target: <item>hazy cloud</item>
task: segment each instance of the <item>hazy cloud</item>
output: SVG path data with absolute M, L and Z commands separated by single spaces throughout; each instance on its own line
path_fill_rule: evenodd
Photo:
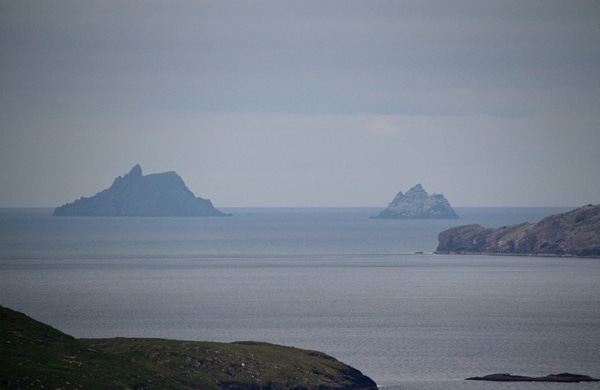
M 2 166 L 0 206 L 37 205 L 52 206 L 101 189 L 138 161 L 147 172 L 177 170 L 195 192 L 225 205 L 384 205 L 398 191 L 418 182 L 462 205 L 560 205 L 599 202 L 600 182 L 597 178 L 600 116 L 600 7 L 596 1 L 456 1 L 294 1 L 290 2 L 178 1 L 0 1 L 0 162 Z

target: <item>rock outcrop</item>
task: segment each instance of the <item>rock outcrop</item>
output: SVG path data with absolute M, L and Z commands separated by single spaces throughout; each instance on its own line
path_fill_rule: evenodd
M 371 218 L 386 218 L 409 219 L 454 219 L 459 218 L 446 198 L 441 194 L 437 194 L 429 195 L 419 183 L 404 194 L 400 191 L 389 205 L 377 215 Z
M 143 176 L 141 166 L 135 165 L 128 174 L 116 178 L 110 188 L 104 190 L 89 198 L 83 197 L 75 201 L 56 208 L 53 213 L 54 216 L 133 216 L 137 217 L 148 216 L 224 216 L 225 214 L 213 207 L 210 200 L 197 197 L 187 188 L 181 177 L 174 172 L 167 172 Z
M 600 380 L 586 375 L 573 374 L 569 373 L 552 374 L 542 377 L 534 377 L 514 375 L 506 373 L 500 374 L 492 374 L 481 377 L 476 377 L 466 378 L 466 380 L 486 381 L 503 382 L 547 382 L 568 383 L 591 382 L 599 382 Z
M 534 224 L 528 223 L 506 226 L 494 229 L 490 228 L 485 228 L 479 225 L 467 225 L 455 227 L 441 232 L 438 237 L 439 243 L 436 253 L 472 253 L 518 255 L 541 255 L 587 257 L 600 257 L 600 205 L 587 205 L 568 212 L 550 216 Z

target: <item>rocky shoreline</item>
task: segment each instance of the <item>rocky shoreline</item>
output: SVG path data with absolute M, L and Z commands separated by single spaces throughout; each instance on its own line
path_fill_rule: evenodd
M 524 223 L 496 228 L 486 228 L 476 224 L 466 225 L 450 228 L 440 233 L 438 237 L 439 244 L 435 253 L 442 254 L 478 254 L 501 255 L 540 256 L 589 257 L 600 257 L 600 205 L 587 205 L 565 213 L 558 214 L 547 217 L 537 223 Z

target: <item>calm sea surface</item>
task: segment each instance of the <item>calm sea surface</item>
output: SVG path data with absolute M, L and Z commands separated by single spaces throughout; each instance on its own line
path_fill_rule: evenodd
M 227 218 L 102 218 L 50 217 L 51 210 L 21 209 L 0 209 L 0 304 L 25 313 L 76 337 L 153 337 L 216 341 L 257 340 L 323 351 L 355 367 L 387 389 L 487 389 L 600 388 L 599 384 L 562 385 L 558 384 L 467 382 L 463 378 L 499 372 L 536 376 L 568 371 L 600 378 L 600 259 L 434 255 L 440 230 L 469 222 L 491 227 L 527 221 L 532 222 L 567 209 L 549 208 L 457 208 L 461 220 L 439 221 L 380 220 L 368 218 L 380 209 L 364 208 L 252 209 L 221 209 L 235 215 Z

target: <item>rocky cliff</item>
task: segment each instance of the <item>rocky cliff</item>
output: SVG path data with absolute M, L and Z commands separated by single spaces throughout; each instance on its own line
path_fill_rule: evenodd
M 376 216 L 371 218 L 387 218 L 410 219 L 454 219 L 459 218 L 446 198 L 441 194 L 437 194 L 429 195 L 421 185 L 417 184 L 405 194 L 399 192 L 390 204 Z
M 600 205 L 587 205 L 568 212 L 550 216 L 534 224 L 528 223 L 506 226 L 495 229 L 483 227 L 479 225 L 466 225 L 452 228 L 440 233 L 438 237 L 439 243 L 436 253 L 474 253 L 520 255 L 543 255 L 589 257 L 600 257 Z
M 83 197 L 75 201 L 56 208 L 53 213 L 54 216 L 224 216 L 225 214 L 213 207 L 210 200 L 197 197 L 187 188 L 181 177 L 174 172 L 167 172 L 143 176 L 140 165 L 135 165 L 128 174 L 116 178 L 110 188 L 104 190 L 89 198 Z

